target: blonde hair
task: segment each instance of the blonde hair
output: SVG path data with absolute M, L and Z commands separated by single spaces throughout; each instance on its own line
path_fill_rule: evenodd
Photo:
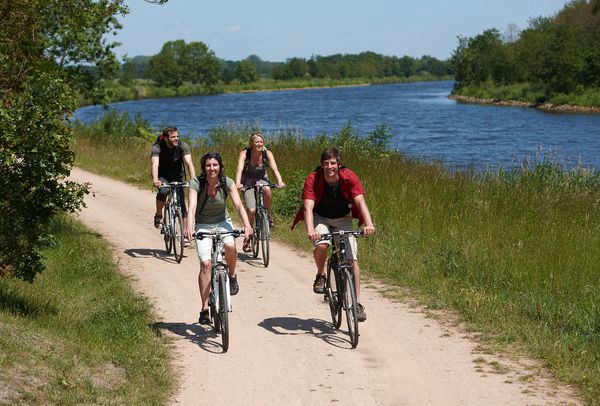
M 263 144 L 266 143 L 264 136 L 259 132 L 256 132 L 252 133 L 249 139 L 249 143 L 247 147 L 252 148 L 253 140 L 254 142 L 255 137 L 259 137 L 263 140 Z

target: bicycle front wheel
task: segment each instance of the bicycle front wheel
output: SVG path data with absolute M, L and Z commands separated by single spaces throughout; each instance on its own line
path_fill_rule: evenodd
M 176 260 L 179 264 L 181 261 L 183 256 L 184 246 L 184 232 L 182 214 L 180 210 L 176 210 L 174 214 L 173 225 L 173 237 L 172 235 L 173 252 Z
M 332 258 L 329 258 L 327 266 L 326 294 L 326 298 L 329 304 L 332 319 L 333 327 L 337 329 L 341 326 L 342 316 L 341 318 L 342 307 L 340 298 L 340 294 L 335 272 L 332 266 L 337 266 L 337 264 L 334 264 Z
M 356 293 L 352 273 L 347 270 L 344 270 L 344 279 L 343 306 L 346 312 L 346 315 L 348 327 L 348 331 L 352 348 L 356 348 L 359 337 L 359 332 L 357 312 L 357 304 Z
M 259 249 L 259 242 L 261 231 L 260 227 L 262 223 L 261 219 L 260 212 L 257 212 L 255 218 L 255 228 L 251 237 L 252 256 L 253 258 L 257 258 L 258 257 Z
M 269 245 L 270 235 L 270 225 L 268 219 L 268 212 L 264 211 L 262 214 L 262 222 L 261 243 L 263 259 L 264 268 L 268 267 L 270 259 L 270 249 Z
M 219 275 L 219 308 L 218 312 L 220 320 L 223 352 L 227 352 L 229 345 L 229 331 L 228 318 L 229 306 L 227 292 L 226 279 L 223 275 Z
M 166 253 L 169 254 L 171 253 L 172 245 L 172 240 L 171 236 L 172 232 L 171 227 L 171 218 L 168 204 L 167 206 L 165 204 L 163 212 L 163 223 L 162 227 Z

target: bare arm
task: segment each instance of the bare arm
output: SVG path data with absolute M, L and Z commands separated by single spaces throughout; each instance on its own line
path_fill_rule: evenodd
M 236 171 L 235 183 L 237 188 L 242 188 L 243 186 L 241 182 L 243 169 L 244 169 L 245 163 L 246 150 L 245 149 L 240 152 L 238 160 L 238 163 Z
M 154 156 L 152 157 L 151 158 L 151 170 L 153 182 L 153 185 L 157 187 L 161 185 L 162 182 L 159 180 L 158 175 L 159 162 L 159 158 L 158 156 Z
M 183 156 L 184 161 L 187 166 L 190 179 L 192 179 L 196 177 L 195 170 L 192 159 L 192 155 L 190 154 Z
M 276 163 L 274 156 L 272 152 L 267 150 L 267 155 L 269 163 L 269 165 L 271 168 L 275 176 L 278 185 L 282 187 L 286 185 L 284 184 Z
M 197 206 L 197 196 L 198 192 L 194 189 L 190 188 L 188 192 L 188 209 L 187 222 L 184 233 L 191 242 L 192 238 L 192 234 L 194 233 L 195 223 L 196 210 Z
M 252 229 L 245 209 L 240 198 L 237 188 L 233 184 L 228 191 L 231 196 L 232 202 L 238 213 L 244 225 L 244 231 L 246 236 L 252 235 Z
M 371 235 L 375 233 L 375 228 L 373 224 L 369 210 L 365 200 L 364 195 L 359 195 L 354 198 L 354 204 L 358 207 L 365 222 L 363 229 L 364 235 Z
M 312 241 L 316 241 L 320 239 L 320 234 L 315 231 L 313 211 L 315 203 L 312 199 L 304 199 L 303 201 L 304 215 L 304 219 L 306 224 L 308 237 Z

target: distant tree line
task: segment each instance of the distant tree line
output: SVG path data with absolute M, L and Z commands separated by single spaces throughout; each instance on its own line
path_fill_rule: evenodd
M 420 58 L 385 56 L 371 52 L 365 52 L 358 54 L 339 54 L 328 56 L 314 56 L 309 59 L 291 58 L 284 62 L 272 62 L 264 61 L 255 54 L 241 61 L 221 60 L 202 42 L 185 43 L 184 39 L 165 43 L 159 53 L 153 56 L 138 56 L 130 59 L 125 57 L 120 76 L 121 82 L 125 84 L 134 79 L 150 79 L 160 86 L 178 86 L 186 82 L 211 86 L 220 82 L 228 84 L 236 80 L 241 83 L 249 83 L 257 81 L 262 77 L 278 80 L 287 80 L 301 78 L 324 78 L 337 79 L 362 77 L 367 78 L 406 77 L 427 73 L 437 77 L 441 77 L 454 74 L 449 61 L 442 61 L 430 56 L 424 56 Z
M 453 53 L 450 61 L 454 69 L 458 89 L 467 86 L 477 86 L 489 81 L 497 85 L 521 83 L 531 83 L 551 93 L 569 93 L 585 88 L 600 88 L 600 0 L 576 0 L 569 3 L 553 17 L 539 17 L 530 20 L 528 28 L 519 33 L 510 32 L 504 36 L 496 29 L 489 29 L 471 38 L 459 37 L 458 46 Z

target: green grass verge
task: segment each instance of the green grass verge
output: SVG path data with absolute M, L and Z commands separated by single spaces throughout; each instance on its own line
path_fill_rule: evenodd
M 44 251 L 46 270 L 32 283 L 0 278 L 0 404 L 164 404 L 172 391 L 167 343 L 153 326 L 149 303 L 129 288 L 129 279 L 119 272 L 111 257 L 110 247 L 100 237 L 70 218 L 57 218 L 53 225 L 53 232 L 56 236 L 56 245 Z
M 297 208 L 304 177 L 316 166 L 323 147 L 332 144 L 340 146 L 346 164 L 360 175 L 366 190 L 368 203 L 377 228 L 376 237 L 359 241 L 361 265 L 367 277 L 376 277 L 413 295 L 429 308 L 457 310 L 470 328 L 483 332 L 482 339 L 495 346 L 513 349 L 541 360 L 561 380 L 580 387 L 589 402 L 600 403 L 600 228 L 600 175 L 583 169 L 565 171 L 553 163 L 544 161 L 512 171 L 482 174 L 449 172 L 442 165 L 405 159 L 400 153 L 385 150 L 385 129 L 378 129 L 364 139 L 348 126 L 336 134 L 319 136 L 311 140 L 297 138 L 291 133 L 268 140 L 287 187 L 274 192 L 274 212 L 278 226 L 273 230 L 278 239 L 309 249 L 303 224 L 291 232 L 288 227 Z M 80 128 L 75 162 L 83 168 L 149 188 L 150 142 L 128 138 L 127 144 L 103 141 L 114 138 L 114 132 L 104 135 L 98 126 L 94 135 Z M 246 142 L 249 129 L 214 129 L 193 147 L 193 160 L 198 165 L 200 155 L 209 149 L 221 151 L 228 175 L 234 174 L 237 155 Z

